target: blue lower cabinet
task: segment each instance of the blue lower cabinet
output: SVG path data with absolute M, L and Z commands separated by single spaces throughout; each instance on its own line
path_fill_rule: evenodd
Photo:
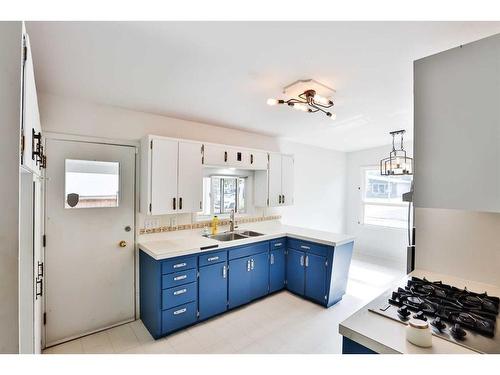
M 300 295 L 304 295 L 305 289 L 305 254 L 304 252 L 291 249 L 288 249 L 287 253 L 286 262 L 287 285 L 287 289 L 295 293 Z
M 342 336 L 343 341 L 342 344 L 342 354 L 379 354 L 374 351 L 348 338 L 344 336 Z
M 309 253 L 306 253 L 305 258 L 305 296 L 320 303 L 324 304 L 327 299 L 326 286 L 327 264 L 327 258 Z
M 251 299 L 251 292 L 250 288 L 251 282 L 251 273 L 250 257 L 246 257 L 229 261 L 229 271 L 228 294 L 229 308 L 233 308 L 249 302 Z
M 269 293 L 269 252 L 265 252 L 263 253 L 257 254 L 250 257 L 251 270 L 250 275 L 251 276 L 250 287 L 251 299 L 256 299 L 264 296 Z
M 199 287 L 199 297 L 198 301 L 199 305 L 199 319 L 206 319 L 210 317 L 221 313 L 227 310 L 227 304 L 228 298 L 227 294 L 228 290 L 228 272 L 226 262 L 199 267 L 199 279 L 198 283 Z
M 171 309 L 165 310 L 162 313 L 162 334 L 165 334 L 173 332 L 179 329 L 190 325 L 196 322 L 197 318 L 197 306 L 196 302 L 193 302 L 175 307 Z
M 271 249 L 270 253 L 269 266 L 269 283 L 270 293 L 272 293 L 282 289 L 285 287 L 286 263 L 285 249 L 281 248 L 276 250 Z

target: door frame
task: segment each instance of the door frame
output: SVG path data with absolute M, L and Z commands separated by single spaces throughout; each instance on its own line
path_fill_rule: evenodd
M 137 223 L 139 214 L 137 210 L 139 206 L 139 189 L 140 183 L 139 179 L 140 161 L 139 151 L 140 145 L 140 141 L 114 139 L 99 137 L 86 136 L 53 132 L 43 132 L 43 140 L 44 148 L 46 149 L 48 139 L 53 140 L 78 142 L 129 147 L 133 147 L 135 152 L 134 175 L 134 206 L 133 204 L 134 216 L 133 224 L 134 230 L 134 283 L 134 303 L 135 319 L 140 318 L 139 291 L 139 250 L 137 245 L 138 231 Z M 47 193 L 45 171 L 42 185 L 43 203 L 43 213 L 42 230 L 45 235 L 47 217 L 45 208 L 47 203 Z M 46 327 L 44 323 L 42 327 L 42 351 L 46 346 Z M 46 292 L 44 294 L 42 310 L 45 315 L 46 309 L 46 303 L 45 298 Z M 43 261 L 45 265 L 45 247 L 43 247 Z M 119 323 L 114 326 L 122 325 L 126 323 Z M 46 163 L 50 163 L 49 159 Z M 106 329 L 110 328 L 113 326 L 105 328 Z

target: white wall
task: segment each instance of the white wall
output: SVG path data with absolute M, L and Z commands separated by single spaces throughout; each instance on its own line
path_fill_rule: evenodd
M 345 218 L 346 222 L 346 232 L 356 236 L 354 251 L 358 255 L 377 258 L 405 270 L 406 264 L 406 249 L 408 242 L 406 229 L 382 227 L 362 224 L 361 211 L 361 193 L 360 188 L 362 180 L 362 175 L 361 171 L 362 167 L 374 166 L 378 166 L 381 159 L 387 157 L 391 149 L 391 145 L 347 153 L 346 204 Z M 405 144 L 405 148 L 410 156 L 412 155 L 412 149 L 411 144 Z
M 64 98 L 45 93 L 39 93 L 39 103 L 43 131 L 127 140 L 138 140 L 147 134 L 151 134 L 248 147 L 295 154 L 295 206 L 276 209 L 266 209 L 264 214 L 280 213 L 286 223 L 339 232 L 343 232 L 343 206 L 345 187 L 345 153 L 282 141 L 274 137 L 161 116 Z M 183 224 L 191 221 L 191 215 L 178 215 L 177 224 Z M 162 225 L 168 225 L 169 218 L 163 217 L 161 221 Z M 139 214 L 138 225 L 142 224 L 144 216 Z
M 21 22 L 0 22 L 0 122 L 1 126 L 0 147 L 1 172 L 2 182 L 0 186 L 0 205 L 1 209 L 0 222 L 0 353 L 17 353 L 19 349 L 18 344 L 18 283 L 19 189 L 19 159 L 20 109 L 21 50 L 22 26 Z

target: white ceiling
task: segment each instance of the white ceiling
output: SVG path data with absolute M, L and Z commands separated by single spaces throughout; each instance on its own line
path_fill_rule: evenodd
M 27 27 L 32 42 L 38 89 L 45 92 L 147 112 L 282 137 L 294 141 L 344 151 L 357 150 L 390 143 L 389 131 L 403 128 L 408 130 L 411 139 L 412 117 L 412 64 L 414 60 L 432 54 L 500 32 L 500 22 L 29 22 Z M 311 77 L 336 89 L 336 106 L 337 120 L 333 121 L 322 115 L 298 112 L 286 107 L 270 107 L 266 105 L 267 98 L 279 96 L 282 87 L 296 80 Z

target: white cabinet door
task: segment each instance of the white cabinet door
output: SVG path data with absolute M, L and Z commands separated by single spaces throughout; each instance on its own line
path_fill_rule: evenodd
M 178 173 L 178 212 L 196 212 L 201 211 L 202 207 L 203 193 L 203 185 L 202 156 L 201 149 L 203 145 L 199 143 L 185 142 L 180 141 L 179 144 Z
M 269 206 L 277 206 L 281 204 L 281 198 L 282 190 L 281 192 L 282 182 L 282 158 L 280 154 L 275 154 L 271 153 L 269 160 L 269 176 L 268 174 L 269 182 Z
M 250 163 L 249 168 L 255 170 L 266 170 L 268 161 L 266 152 L 252 151 L 249 154 Z
M 282 155 L 282 162 L 281 167 L 282 171 L 281 175 L 282 187 L 282 205 L 292 205 L 294 202 L 294 161 L 293 156 L 287 155 Z
M 178 142 L 174 140 L 160 139 L 153 139 L 151 154 L 151 211 L 152 215 L 170 214 L 176 212 L 178 206 L 177 197 L 177 188 Z
M 37 140 L 33 138 L 33 134 L 41 134 L 41 129 L 35 81 L 33 63 L 28 35 L 25 33 L 26 58 L 23 70 L 23 89 L 22 108 L 23 114 L 22 129 L 22 133 L 24 136 L 24 149 L 21 158 L 21 162 L 23 166 L 36 173 L 39 174 L 41 169 L 36 157 L 33 155 L 33 151 L 41 140 Z
M 221 146 L 212 145 L 208 144 L 209 145 L 204 145 L 204 165 L 215 166 L 226 166 L 229 158 L 228 148 Z

